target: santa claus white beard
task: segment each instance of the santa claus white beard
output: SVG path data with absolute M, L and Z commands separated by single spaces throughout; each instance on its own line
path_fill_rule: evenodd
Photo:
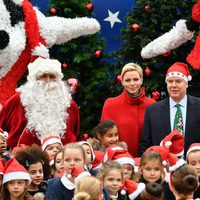
M 34 130 L 39 140 L 40 139 L 52 135 L 58 135 L 62 136 L 65 132 L 66 128 L 66 120 L 68 116 L 67 109 L 70 105 L 71 97 L 68 87 L 64 85 L 62 81 L 51 82 L 37 81 L 32 82 L 28 81 L 25 85 L 20 87 L 19 90 L 21 93 L 21 102 L 24 107 L 27 120 L 27 128 L 30 130 Z

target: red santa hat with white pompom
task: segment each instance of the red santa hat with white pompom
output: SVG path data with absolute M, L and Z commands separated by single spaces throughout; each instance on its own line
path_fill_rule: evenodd
M 165 148 L 169 149 L 169 152 L 172 153 L 177 156 L 182 156 L 184 152 L 184 138 L 181 133 L 176 130 L 174 130 L 161 141 L 160 146 L 167 147 Z
M 184 79 L 186 83 L 189 83 L 187 82 L 192 80 L 192 78 L 188 69 L 188 65 L 184 64 L 186 63 L 178 62 L 177 62 L 175 63 L 171 66 L 168 68 L 165 81 L 167 82 L 167 80 L 171 77 L 176 77 Z
M 189 153 L 191 153 L 193 151 L 200 151 L 200 143 L 195 143 L 191 144 L 186 154 L 186 157 L 188 157 Z

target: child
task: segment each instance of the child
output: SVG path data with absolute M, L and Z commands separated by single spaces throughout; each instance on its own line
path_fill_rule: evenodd
M 196 170 L 191 166 L 187 165 L 183 159 L 179 159 L 173 155 L 170 155 L 169 160 L 168 158 L 169 164 L 169 169 L 171 173 L 171 175 L 170 188 L 174 195 L 176 199 L 176 200 L 183 199 L 193 199 L 193 196 L 196 189 L 197 191 L 198 185 L 198 176 Z
M 56 154 L 59 150 L 63 148 L 63 147 L 60 137 L 56 135 L 52 136 L 48 136 L 42 139 L 41 144 L 42 150 L 46 152 L 48 154 L 50 161 L 50 165 L 52 166 L 54 162 L 54 158 Z
M 186 159 L 188 164 L 194 167 L 197 173 L 199 182 L 200 182 L 200 143 L 193 143 L 189 148 L 186 154 Z M 200 197 L 200 187 L 197 187 L 199 188 L 195 191 L 194 195 L 194 198 Z
M 162 159 L 160 153 L 159 153 L 155 151 L 150 151 L 144 153 L 141 158 L 139 168 L 140 178 L 139 176 L 139 181 L 145 183 L 145 184 L 150 183 L 158 183 L 162 185 L 164 190 L 165 199 L 175 200 L 174 199 L 174 197 L 169 188 L 169 187 L 168 183 L 164 181 L 165 177 L 165 174 Z
M 36 145 L 31 145 L 33 146 L 26 146 L 28 147 L 22 149 L 15 152 L 15 157 L 18 162 L 25 167 L 25 168 L 28 172 L 30 176 L 32 181 L 30 185 L 28 186 L 27 190 L 31 197 L 32 196 L 33 198 L 34 195 L 38 193 L 42 193 L 45 194 L 46 188 L 44 188 L 43 181 L 43 180 L 47 180 L 50 176 L 50 171 L 49 160 L 48 155 L 44 152 L 42 151 L 40 147 Z
M 109 147 L 109 146 L 117 143 L 119 139 L 118 132 L 118 128 L 114 121 L 110 120 L 103 120 L 93 129 L 92 133 L 95 137 L 96 138 L 100 141 L 100 151 L 105 151 L 105 149 Z
M 102 200 L 102 187 L 100 181 L 96 178 L 91 176 L 89 177 L 85 177 L 80 180 L 75 186 L 74 196 L 73 199 L 76 200 Z
M 27 195 L 26 190 L 28 186 L 31 181 L 29 174 L 23 166 L 19 164 L 15 158 L 11 158 L 5 165 L 3 181 L 3 188 L 1 200 L 21 200 L 28 199 Z
M 62 160 L 63 154 L 63 150 L 61 150 L 63 149 L 59 150 L 56 154 L 54 158 L 54 165 L 53 163 L 52 167 L 54 171 L 54 177 L 60 177 L 62 173 L 64 168 L 63 165 L 63 158 Z
M 120 164 L 115 161 L 108 161 L 104 163 L 103 163 L 101 168 L 100 169 L 98 174 L 98 178 L 102 181 L 103 185 L 103 199 L 106 200 L 127 200 L 128 197 L 126 192 L 124 195 L 121 191 L 121 187 L 123 180 L 123 172 L 121 167 Z
M 134 179 L 134 160 L 132 156 L 126 151 L 128 150 L 123 149 L 123 148 L 116 145 L 112 145 L 106 149 L 104 158 L 104 162 L 108 160 L 113 160 L 117 162 L 121 165 L 123 172 L 123 180 L 128 179 Z
M 66 200 L 70 200 L 72 199 L 75 186 L 74 184 L 77 179 L 74 180 L 74 177 L 71 175 L 73 171 L 74 167 L 76 167 L 82 170 L 84 170 L 84 168 L 86 160 L 85 153 L 82 147 L 76 143 L 70 143 L 66 145 L 65 146 L 63 150 L 63 159 L 64 173 L 62 177 L 60 178 L 54 178 L 48 181 L 48 187 L 46 193 L 46 200 L 60 200 L 64 199 Z M 81 174 L 81 176 L 87 176 L 91 175 L 86 171 Z
M 86 170 L 90 171 L 92 167 L 92 164 L 91 164 L 94 160 L 95 159 L 95 155 L 92 147 L 88 142 L 84 141 L 79 141 L 78 144 L 82 146 L 84 150 L 86 157 L 86 164 L 85 166 Z

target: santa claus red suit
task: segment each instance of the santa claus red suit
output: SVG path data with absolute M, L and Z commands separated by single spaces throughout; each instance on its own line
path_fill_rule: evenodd
M 135 98 L 130 97 L 124 89 L 123 93 L 118 96 L 113 98 L 109 98 L 105 101 L 102 112 L 101 120 L 109 119 L 114 120 L 117 125 L 118 125 L 119 131 L 119 137 L 120 141 L 125 141 L 127 144 L 129 153 L 134 157 L 138 157 L 139 149 L 139 140 L 141 136 L 143 126 L 144 116 L 146 109 L 146 107 L 154 103 L 154 100 L 149 98 L 145 97 L 145 91 L 143 87 L 142 90 L 139 96 Z
M 12 148 L 20 144 L 31 145 L 35 143 L 40 145 L 43 138 L 52 135 L 60 135 L 63 144 L 66 144 L 70 142 L 75 142 L 79 132 L 80 124 L 80 120 L 78 107 L 71 97 L 70 90 L 61 79 L 62 79 L 63 75 L 61 71 L 61 63 L 56 60 L 38 58 L 33 62 L 28 65 L 29 74 L 27 83 L 21 86 L 16 94 L 9 99 L 2 108 L 0 115 L 0 126 L 3 130 L 8 132 L 7 145 Z M 50 81 L 39 80 L 44 74 L 49 74 L 54 75 L 55 79 Z

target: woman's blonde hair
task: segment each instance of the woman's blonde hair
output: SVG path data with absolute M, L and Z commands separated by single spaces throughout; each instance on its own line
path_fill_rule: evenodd
M 76 183 L 75 188 L 74 196 L 73 200 L 99 200 L 99 198 L 101 195 L 102 188 L 101 185 L 100 181 L 97 178 L 90 176 L 86 177 L 83 177 L 80 181 Z
M 143 77 L 143 71 L 141 67 L 137 64 L 133 63 L 129 63 L 125 65 L 122 69 L 121 74 L 121 78 L 123 79 L 124 74 L 129 71 L 137 71 L 142 79 Z

